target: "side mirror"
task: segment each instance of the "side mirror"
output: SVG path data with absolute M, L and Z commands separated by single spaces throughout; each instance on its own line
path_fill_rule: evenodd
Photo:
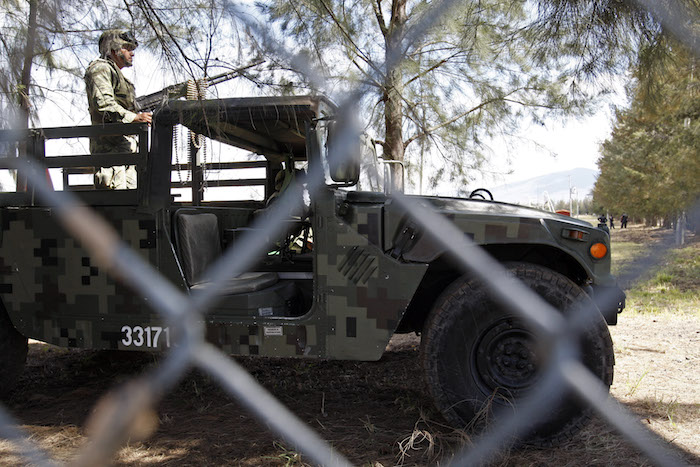
M 341 127 L 335 122 L 330 122 L 328 126 L 327 144 L 327 148 L 329 171 L 329 175 L 334 182 L 348 185 L 354 185 L 359 181 L 360 169 L 361 142 L 358 134 L 350 129 Z

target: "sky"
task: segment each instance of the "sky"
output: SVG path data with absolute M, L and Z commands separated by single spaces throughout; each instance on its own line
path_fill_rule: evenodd
M 610 136 L 614 120 L 614 105 L 625 105 L 624 93 L 620 91 L 609 96 L 599 105 L 594 114 L 581 118 L 572 118 L 565 121 L 545 120 L 545 126 L 534 124 L 523 127 L 519 133 L 519 138 L 508 145 L 498 141 L 493 142 L 491 155 L 488 162 L 489 167 L 481 173 L 475 175 L 473 182 L 463 192 L 479 188 L 491 189 L 542 176 L 582 168 L 598 171 L 597 162 L 600 156 L 600 145 Z M 424 194 L 434 194 L 446 196 L 457 196 L 460 188 L 445 180 L 434 189 L 426 187 L 427 183 L 424 178 Z
M 511 173 L 496 174 L 484 177 L 484 181 L 491 179 L 493 183 L 498 185 L 522 181 L 548 173 L 559 172 L 579 168 L 586 168 L 597 170 L 597 161 L 600 156 L 599 147 L 602 142 L 609 137 L 612 128 L 613 118 L 609 109 L 601 108 L 595 114 L 585 118 L 571 120 L 564 123 L 553 121 L 548 122 L 547 126 L 532 125 L 524 129 L 523 133 L 538 144 L 523 144 L 516 153 L 511 154 L 509 162 L 497 156 L 495 160 L 501 159 L 502 167 L 509 167 Z

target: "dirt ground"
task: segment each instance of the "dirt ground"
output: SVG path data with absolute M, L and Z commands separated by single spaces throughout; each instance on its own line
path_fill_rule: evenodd
M 448 428 L 425 394 L 419 368 L 417 336 L 409 335 L 394 339 L 381 362 L 328 362 L 244 358 L 239 360 L 276 397 L 357 465 L 436 465 L 470 439 Z M 700 319 L 697 314 L 680 316 L 631 313 L 622 314 L 618 325 L 610 329 L 616 349 L 616 364 L 612 395 L 648 428 L 659 434 L 684 463 L 700 465 Z M 118 451 L 115 465 L 197 465 L 286 466 L 306 464 L 306 459 L 283 445 L 207 376 L 193 371 L 158 405 L 158 428 L 147 441 L 131 442 Z M 61 462 L 73 459 L 86 439 L 84 424 L 99 398 L 111 388 L 146 370 L 156 361 L 152 355 L 130 354 L 67 350 L 32 341 L 26 372 L 5 405 L 35 442 Z M 513 449 L 494 463 L 502 465 L 639 465 L 652 465 L 628 441 L 596 417 L 572 442 L 553 449 Z M 0 466 L 22 465 L 10 441 L 0 441 Z

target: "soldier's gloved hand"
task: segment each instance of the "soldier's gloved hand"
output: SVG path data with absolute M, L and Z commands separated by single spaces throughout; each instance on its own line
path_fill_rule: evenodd
M 150 112 L 143 112 L 138 114 L 137 114 L 133 121 L 136 122 L 141 122 L 150 124 L 152 121 L 152 113 Z

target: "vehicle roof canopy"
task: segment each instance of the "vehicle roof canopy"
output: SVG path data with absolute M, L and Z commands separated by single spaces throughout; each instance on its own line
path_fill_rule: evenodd
M 306 160 L 306 125 L 318 118 L 332 115 L 337 108 L 328 98 L 316 96 L 290 96 L 288 97 L 252 97 L 194 101 L 178 100 L 171 100 L 154 114 L 154 126 L 182 124 L 198 134 L 202 134 L 214 140 L 263 155 L 272 160 L 282 160 L 291 153 L 298 160 Z

